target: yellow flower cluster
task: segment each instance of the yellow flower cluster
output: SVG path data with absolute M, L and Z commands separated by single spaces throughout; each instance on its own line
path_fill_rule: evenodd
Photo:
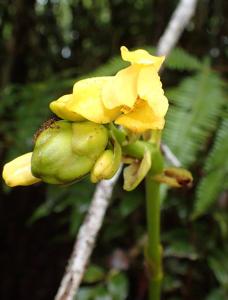
M 134 51 L 130 51 L 122 45 L 121 50 L 122 59 L 131 63 L 130 66 L 119 71 L 115 76 L 97 77 L 82 80 L 75 83 L 72 94 L 62 96 L 58 100 L 54 101 L 50 104 L 50 109 L 58 116 L 63 119 L 71 121 L 81 121 L 86 119 L 97 123 L 104 124 L 114 121 L 115 123 L 123 126 L 134 132 L 141 133 L 149 129 L 163 129 L 165 123 L 164 118 L 168 108 L 168 101 L 164 93 L 158 72 L 160 67 L 164 60 L 164 57 L 158 57 L 150 55 L 147 51 L 141 49 Z
M 119 71 L 115 76 L 97 77 L 82 80 L 75 83 L 72 94 L 65 95 L 50 104 L 50 109 L 59 117 L 64 120 L 78 123 L 79 122 L 88 120 L 94 123 L 103 124 L 114 122 L 136 133 L 141 133 L 150 129 L 163 129 L 165 123 L 164 118 L 168 108 L 168 101 L 164 93 L 158 72 L 165 58 L 150 55 L 147 51 L 141 49 L 134 51 L 129 51 L 124 45 L 121 49 L 122 59 L 131 63 L 130 66 Z M 7 185 L 11 186 L 24 185 L 30 185 L 41 180 L 35 177 L 31 170 L 32 160 L 34 156 L 32 152 L 21 156 L 10 162 L 5 165 L 3 171 L 3 177 Z M 109 149 L 105 150 L 92 171 L 91 180 L 94 182 L 102 178 L 110 178 L 117 170 L 116 165 L 121 161 L 121 147 L 116 145 L 113 152 Z M 48 162 L 44 167 L 51 171 Z M 60 148 L 65 151 L 64 145 Z M 64 154 L 62 159 L 65 159 Z

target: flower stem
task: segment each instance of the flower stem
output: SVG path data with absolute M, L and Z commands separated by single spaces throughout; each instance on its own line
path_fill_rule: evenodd
M 148 239 L 148 245 L 145 253 L 149 274 L 149 300 L 160 300 L 161 287 L 162 275 L 162 258 L 160 242 L 160 184 L 152 179 L 152 177 L 162 172 L 163 166 L 163 158 L 158 147 L 158 145 L 154 145 L 154 148 L 152 152 L 152 165 L 151 169 L 146 178 L 146 205 L 147 217 Z

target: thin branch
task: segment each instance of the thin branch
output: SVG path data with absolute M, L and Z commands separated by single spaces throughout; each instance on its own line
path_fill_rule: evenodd
M 172 165 L 176 167 L 180 167 L 181 166 L 181 162 L 178 159 L 173 153 L 167 145 L 163 144 L 161 144 L 161 149 L 163 154 L 167 161 L 171 163 Z
M 89 210 L 85 219 L 79 230 L 79 232 L 65 273 L 56 296 L 54 300 L 73 300 L 74 296 L 76 293 L 83 277 L 84 272 L 95 244 L 98 233 L 102 225 L 103 221 L 112 193 L 115 184 L 122 170 L 120 170 L 111 180 L 102 180 L 97 186 Z M 179 39 L 181 34 L 194 13 L 197 0 L 181 0 L 173 14 L 167 28 L 158 43 L 157 52 L 158 55 L 168 55 Z M 173 165 L 180 166 L 180 162 L 166 145 L 162 145 L 162 149 L 165 156 Z
M 163 55 L 167 56 L 177 43 L 181 35 L 191 19 L 195 12 L 197 1 L 198 0 L 180 0 L 180 1 L 176 9 L 171 17 L 170 21 L 165 31 L 158 42 L 157 49 L 157 54 L 159 55 Z

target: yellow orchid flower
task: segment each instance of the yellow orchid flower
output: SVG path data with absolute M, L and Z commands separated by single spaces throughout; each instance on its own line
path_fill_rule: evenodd
M 97 77 L 85 79 L 80 81 L 76 82 L 73 88 L 73 94 L 66 95 L 51 103 L 50 108 L 56 115 L 63 119 L 71 121 L 81 121 L 86 119 L 93 122 L 103 124 L 108 123 L 116 119 L 120 112 L 119 108 L 109 109 L 105 107 L 102 101 L 101 96 L 101 91 L 103 87 L 108 81 L 112 81 L 113 76 L 108 77 Z
M 168 101 L 164 94 L 158 71 L 165 58 L 150 55 L 147 51 L 141 49 L 134 51 L 130 51 L 125 47 L 121 47 L 121 54 L 123 59 L 130 62 L 130 66 L 120 71 L 114 76 L 97 77 L 81 80 L 75 83 L 72 94 L 63 96 L 50 104 L 50 108 L 58 117 L 71 121 L 82 121 L 86 119 L 96 123 L 104 124 L 114 121 L 133 131 L 140 133 L 149 129 L 163 129 L 164 125 L 164 117 L 168 108 Z
M 130 66 L 120 71 L 114 76 L 113 80 L 106 83 L 102 90 L 102 99 L 106 108 L 113 109 L 117 107 L 121 107 L 121 112 L 125 113 L 118 117 L 115 122 L 124 126 L 135 132 L 142 132 L 148 129 L 163 129 L 164 125 L 164 117 L 168 108 L 168 101 L 164 94 L 158 71 L 165 58 L 150 55 L 147 51 L 140 49 L 134 51 L 130 51 L 125 47 L 121 47 L 121 55 L 124 60 L 131 62 Z
M 25 186 L 33 184 L 38 182 L 41 181 L 41 180 L 33 176 L 31 170 L 31 164 L 32 152 L 30 152 L 18 157 L 15 159 L 4 165 L 2 176 L 8 186 L 12 187 L 19 186 Z

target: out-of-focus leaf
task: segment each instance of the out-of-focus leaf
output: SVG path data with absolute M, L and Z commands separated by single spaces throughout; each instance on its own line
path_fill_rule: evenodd
M 226 190 L 226 184 L 228 176 L 228 162 L 227 158 L 228 148 L 228 114 L 226 114 L 224 119 L 219 129 L 218 129 L 213 148 L 208 156 L 204 169 L 204 175 L 201 180 L 198 186 L 194 208 L 193 217 L 197 217 L 207 212 L 216 201 L 219 195 L 222 191 Z
M 163 237 L 163 241 L 164 241 L 166 245 L 164 249 L 164 256 L 168 257 L 185 258 L 192 260 L 196 260 L 198 257 L 198 255 L 195 248 L 194 247 L 187 238 L 186 233 L 183 229 L 178 229 L 180 230 L 173 230 L 169 232 L 166 233 Z
M 122 217 L 125 217 L 132 213 L 133 211 L 139 207 L 139 205 L 143 203 L 143 195 L 140 191 L 139 189 L 136 189 L 132 192 L 125 192 L 123 193 L 123 197 L 118 208 L 118 211 Z
M 209 295 L 206 299 L 207 300 L 223 300 L 228 299 L 228 293 L 225 293 L 225 291 L 221 289 L 217 288 L 219 289 L 214 289 Z
M 168 57 L 166 63 L 166 67 L 171 68 L 169 69 L 174 69 L 182 71 L 185 70 L 189 71 L 193 71 L 198 70 L 202 68 L 202 63 L 199 59 L 180 48 L 174 48 Z
M 91 300 L 113 300 L 113 299 L 107 290 L 106 287 L 102 286 L 97 286 L 95 290 L 94 288 L 94 292 L 93 297 Z
M 169 256 L 179 258 L 186 258 L 191 260 L 195 260 L 199 257 L 198 256 L 194 249 L 192 245 L 184 241 L 178 240 L 180 241 L 175 241 L 166 247 L 164 251 L 164 255 L 168 257 Z
M 88 283 L 94 283 L 103 279 L 105 275 L 105 271 L 100 267 L 96 265 L 90 265 L 85 273 L 83 280 L 83 282 Z
M 181 281 L 177 278 L 175 277 L 177 276 L 171 276 L 170 274 L 166 274 L 164 277 L 163 282 L 163 290 L 166 292 L 173 292 L 181 287 Z
M 166 126 L 164 132 L 164 140 L 173 152 L 178 158 L 184 167 L 187 167 L 196 161 L 198 154 L 205 149 L 208 139 L 216 129 L 226 98 L 223 89 L 223 82 L 217 73 L 212 72 L 209 66 L 205 64 L 204 68 L 197 74 L 182 81 L 179 86 L 173 88 L 168 91 L 167 95 L 173 105 L 170 105 L 166 120 Z
M 225 250 L 220 249 L 222 250 L 218 250 L 211 255 L 208 259 L 208 263 L 214 274 L 216 278 L 221 285 L 223 287 L 227 289 L 228 292 L 228 250 L 228 249 L 223 249 Z
M 112 300 L 123 300 L 127 298 L 128 290 L 128 282 L 126 276 L 122 273 L 116 273 L 111 276 L 108 281 L 107 286 L 109 292 L 112 296 Z
M 92 297 L 94 292 L 94 288 L 88 287 L 81 287 L 78 292 L 76 296 L 75 295 L 74 300 L 92 300 Z
M 105 231 L 103 235 L 103 238 L 105 242 L 107 242 L 114 239 L 115 238 L 122 236 L 125 234 L 128 228 L 128 224 L 124 223 L 121 219 L 119 222 L 114 222 L 105 226 Z M 121 225 L 120 223 L 121 221 Z

